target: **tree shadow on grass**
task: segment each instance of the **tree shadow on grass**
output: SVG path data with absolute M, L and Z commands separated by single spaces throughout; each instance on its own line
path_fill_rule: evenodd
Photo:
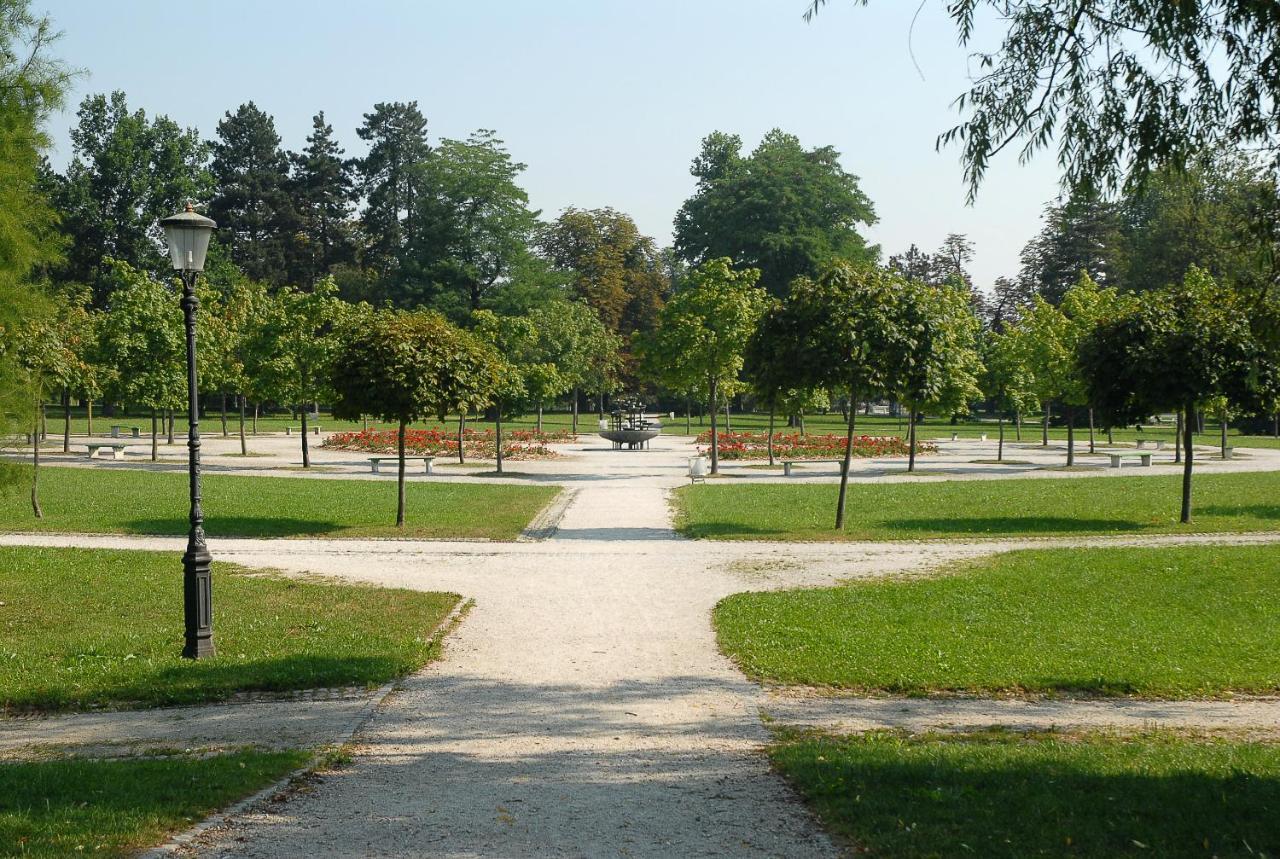
M 1280 520 L 1280 505 L 1270 504 L 1234 505 L 1230 504 L 1214 504 L 1193 507 L 1193 513 L 1223 517 L 1240 517 L 1271 520 Z
M 226 537 L 279 537 L 331 535 L 345 531 L 351 526 L 321 519 L 308 519 L 278 516 L 212 516 L 205 520 L 205 528 L 208 533 Z M 156 518 L 127 520 L 122 526 L 126 533 L 142 535 L 186 535 L 189 525 L 185 518 Z
M 1149 530 L 1152 525 L 1132 520 L 1074 517 L 1028 516 L 1008 516 L 1004 517 L 965 517 L 898 519 L 886 520 L 877 524 L 881 527 L 894 531 L 1003 535 L 1018 535 L 1044 533 L 1086 533 L 1141 532 Z
M 974 855 L 1006 857 L 1037 856 L 1131 856 L 1250 855 L 1280 845 L 1280 817 L 1273 812 L 1280 802 L 1280 778 L 1273 770 L 1259 775 L 1233 765 L 1226 774 L 1198 771 L 1192 754 L 1186 764 L 1141 774 L 1125 752 L 1102 750 L 1085 754 L 1033 747 L 1019 736 L 1002 739 L 943 741 L 904 751 L 887 737 L 856 739 L 834 754 L 830 742 L 803 743 L 775 751 L 775 759 L 829 826 L 870 853 L 901 856 L 956 855 L 958 844 Z

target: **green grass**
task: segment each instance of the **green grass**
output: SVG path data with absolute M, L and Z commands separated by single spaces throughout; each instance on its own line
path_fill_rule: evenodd
M 960 565 L 952 576 L 856 583 L 832 588 L 734 595 L 720 602 L 713 616 L 720 646 L 750 677 L 772 683 L 821 685 L 866 692 L 1080 693 L 1170 698 L 1280 692 L 1280 550 L 1273 546 L 1032 550 L 1010 553 Z
M 829 830 L 852 847 L 851 852 L 896 857 L 981 856 L 1146 857 L 1275 856 L 1280 849 L 1280 746 L 1155 734 L 1137 736 L 976 734 L 907 736 L 880 732 L 845 738 L 811 735 L 792 736 L 771 748 L 771 761 L 798 789 Z
M 149 706 L 221 700 L 239 691 L 272 691 L 355 685 L 376 685 L 415 670 L 439 654 L 433 632 L 458 603 L 457 595 L 296 580 L 262 574 L 214 561 L 215 659 L 182 660 L 182 594 L 180 557 L 175 553 L 18 547 L 0 548 L 0 710 L 66 710 L 102 705 Z
M 211 537 L 381 537 L 514 539 L 536 514 L 560 491 L 552 486 L 485 485 L 412 481 L 407 484 L 407 528 L 395 529 L 396 480 L 357 480 L 238 476 L 213 473 L 204 476 L 203 492 L 206 529 Z M 187 476 L 185 472 L 153 472 L 134 469 L 43 467 L 40 480 L 44 519 L 33 518 L 25 486 L 9 487 L 0 497 L 0 531 L 27 531 L 133 534 L 185 534 L 187 530 Z
M 81 855 L 123 857 L 160 842 L 168 833 L 188 827 L 216 810 L 266 787 L 306 763 L 311 755 L 303 751 L 243 751 L 209 757 L 178 756 L 165 758 L 104 760 L 64 760 L 0 764 L 0 856 L 64 857 Z
M 1030 535 L 1255 531 L 1280 529 L 1280 472 L 1196 475 L 1192 524 L 1179 525 L 1181 476 L 1079 478 L 1046 480 L 1022 479 L 850 484 L 845 531 L 833 529 L 838 485 L 770 483 L 684 486 L 675 492 L 678 529 L 689 537 L 722 539 L 815 540 L 890 540 L 932 538 L 1025 536 Z

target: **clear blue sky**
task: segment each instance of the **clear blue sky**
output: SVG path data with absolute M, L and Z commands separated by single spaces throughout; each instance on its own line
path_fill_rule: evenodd
M 984 288 L 998 275 L 1016 273 L 1019 248 L 1037 230 L 1040 209 L 1057 191 L 1057 171 L 1051 151 L 1024 168 L 1010 156 L 993 165 L 976 205 L 969 207 L 956 150 L 934 150 L 935 135 L 957 121 L 950 101 L 967 88 L 969 65 L 940 0 L 925 4 L 910 42 L 924 79 L 913 66 L 908 37 L 916 2 L 875 0 L 865 9 L 848 0 L 832 0 L 812 25 L 801 21 L 804 0 L 556 0 L 419 0 L 255 0 L 208 0 L 204 2 L 34 0 L 66 34 L 57 52 L 86 73 L 53 129 L 59 167 L 68 159 L 74 107 L 85 93 L 123 89 L 132 107 L 167 115 L 209 137 L 222 113 L 250 99 L 274 116 L 285 147 L 301 149 L 314 112 L 323 109 L 351 155 L 365 151 L 354 130 L 376 101 L 417 100 L 428 118 L 431 137 L 463 137 L 476 128 L 493 128 L 528 168 L 523 180 L 533 204 L 549 218 L 567 206 L 612 206 L 632 215 L 644 231 L 667 245 L 675 211 L 693 188 L 688 168 L 703 136 L 714 129 L 740 134 L 750 148 L 774 126 L 798 135 L 806 146 L 833 144 L 875 204 L 880 221 L 868 234 L 890 254 L 914 242 L 931 251 L 948 232 L 966 232 L 978 245 L 973 274 Z

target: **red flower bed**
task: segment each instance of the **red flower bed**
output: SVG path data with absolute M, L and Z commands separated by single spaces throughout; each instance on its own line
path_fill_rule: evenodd
M 785 459 L 835 459 L 844 456 L 846 438 L 842 435 L 802 435 L 798 433 L 775 433 L 773 443 L 775 457 Z M 719 432 L 718 436 L 719 456 L 726 460 L 743 460 L 766 459 L 768 455 L 768 433 L 746 432 Z M 907 441 L 896 436 L 881 437 L 855 436 L 852 443 L 852 456 L 862 458 L 907 456 L 909 452 Z M 936 445 L 928 442 L 916 441 L 916 454 L 937 453 Z M 700 452 L 710 447 L 711 434 L 709 429 L 697 437 Z
M 395 455 L 398 451 L 399 430 L 370 429 L 366 431 L 337 433 L 330 435 L 321 446 L 330 449 Z M 565 430 L 552 434 L 540 434 L 532 430 L 504 431 L 503 456 L 510 459 L 545 459 L 556 455 L 546 444 L 552 440 L 569 440 L 573 436 Z M 458 456 L 457 431 L 441 430 L 408 429 L 405 435 L 405 454 L 417 455 Z M 493 430 L 476 431 L 467 429 L 463 434 L 464 455 L 482 459 L 496 459 L 496 437 Z

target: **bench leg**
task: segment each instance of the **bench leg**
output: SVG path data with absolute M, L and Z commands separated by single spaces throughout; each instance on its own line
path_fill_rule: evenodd
M 113 460 L 119 461 L 124 459 L 123 453 L 122 449 L 113 448 L 112 451 L 113 457 L 112 455 Z
M 426 475 L 432 475 L 434 472 L 433 465 L 433 461 L 429 460 L 424 460 L 425 470 Z
M 789 477 L 791 476 L 792 465 L 788 462 L 783 462 L 784 472 L 784 476 Z
M 375 474 L 379 474 L 379 462 L 375 461 L 371 461 L 371 473 Z

